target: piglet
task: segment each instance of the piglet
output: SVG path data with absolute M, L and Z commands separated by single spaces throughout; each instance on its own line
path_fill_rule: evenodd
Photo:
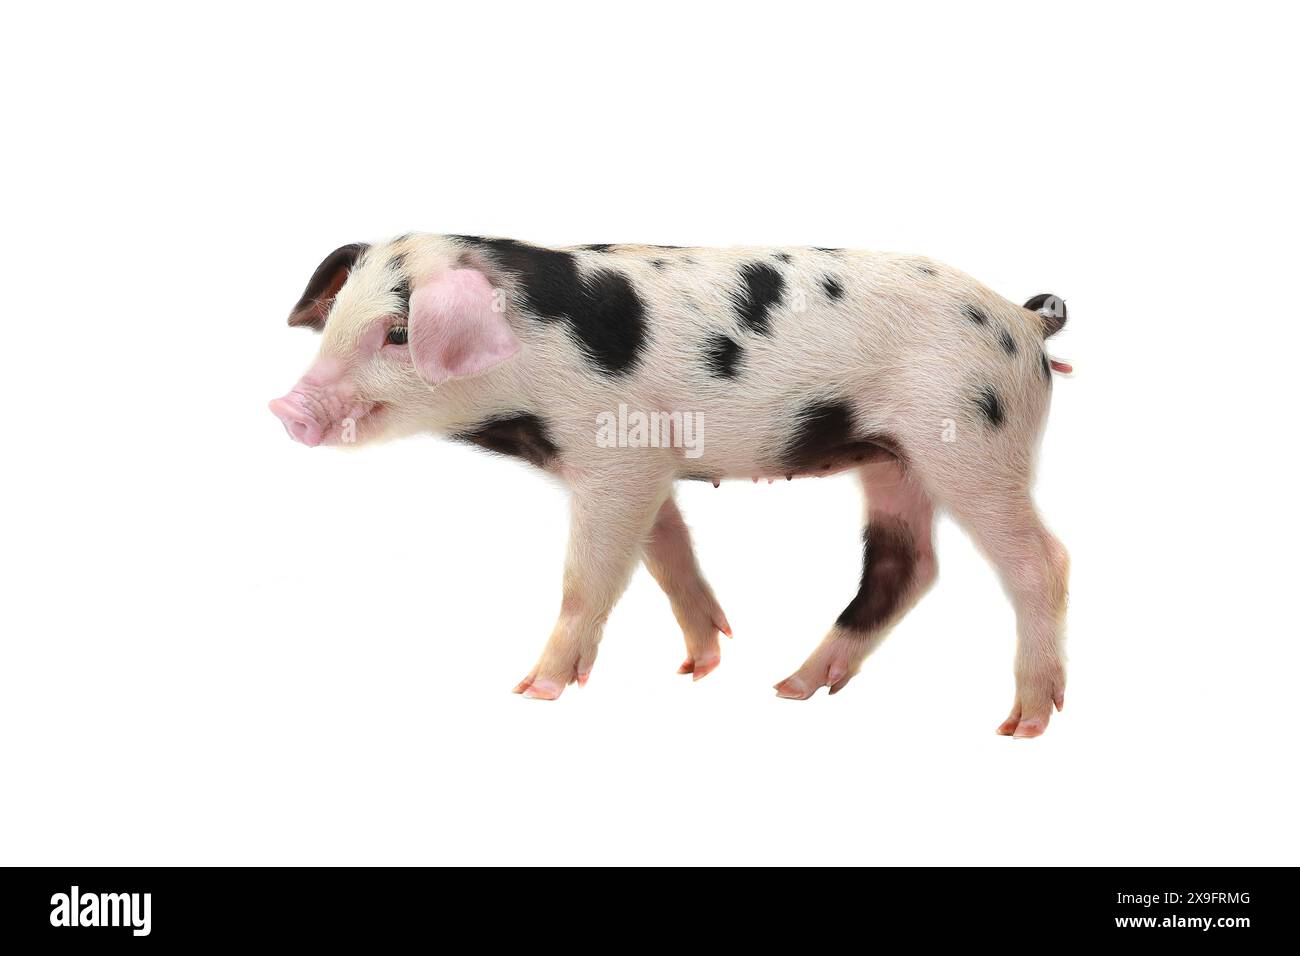
M 431 431 L 527 462 L 561 480 L 571 491 L 571 529 L 559 617 L 537 663 L 514 689 L 528 698 L 551 699 L 589 678 L 605 622 L 640 560 L 664 589 L 686 639 L 685 672 L 699 680 L 720 663 L 718 635 L 732 630 L 697 562 L 672 490 L 678 480 L 781 479 L 854 471 L 865 494 L 861 585 L 809 658 L 775 688 L 781 698 L 806 699 L 824 686 L 836 694 L 937 576 L 932 534 L 936 509 L 946 509 L 992 561 L 1016 608 L 1015 704 L 997 732 L 1024 738 L 1040 735 L 1065 698 L 1063 635 L 1068 566 L 1067 552 L 1044 526 L 1030 498 L 1034 457 L 1051 398 L 1053 363 L 1043 345 L 1067 320 L 1063 301 L 1046 293 L 1017 306 L 951 267 L 917 256 L 823 248 L 687 248 L 625 244 L 548 248 L 507 239 L 409 234 L 384 243 L 344 245 L 323 259 L 288 320 L 323 333 L 318 358 L 294 387 L 270 406 L 292 438 L 308 446 L 353 444 Z

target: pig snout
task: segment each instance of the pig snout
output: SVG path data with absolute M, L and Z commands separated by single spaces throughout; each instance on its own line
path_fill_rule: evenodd
M 273 400 L 269 404 L 269 408 L 281 421 L 290 437 L 311 448 L 321 443 L 326 428 L 304 401 L 302 396 L 294 391 L 284 396 Z

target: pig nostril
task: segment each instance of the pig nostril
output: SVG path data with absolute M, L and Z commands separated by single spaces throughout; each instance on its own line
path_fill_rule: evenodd
M 289 437 L 298 442 L 310 447 L 321 443 L 322 439 L 323 427 L 307 409 L 303 408 L 301 400 L 290 396 L 283 399 L 276 399 L 269 403 L 270 410 L 279 418 Z

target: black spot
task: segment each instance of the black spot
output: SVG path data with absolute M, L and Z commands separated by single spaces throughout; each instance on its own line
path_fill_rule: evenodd
M 712 375 L 723 378 L 734 378 L 737 373 L 737 364 L 742 354 L 742 347 L 734 340 L 728 336 L 721 334 L 717 334 L 710 339 L 705 349 L 706 363 Z
M 550 439 L 544 422 L 534 414 L 519 413 L 494 417 L 464 432 L 451 436 L 455 440 L 475 444 L 490 451 L 524 460 L 540 468 L 546 469 L 558 455 L 558 449 Z
M 397 253 L 389 262 L 389 268 L 399 274 L 399 278 L 392 291 L 398 298 L 401 304 L 396 314 L 404 316 L 409 315 L 409 301 L 411 293 L 409 280 L 403 275 L 407 260 L 406 253 Z
M 924 276 L 931 277 L 937 274 L 933 268 L 927 265 L 921 264 L 916 267 L 918 272 Z
M 872 632 L 889 623 L 900 608 L 914 578 L 916 561 L 915 548 L 911 532 L 901 521 L 875 518 L 863 534 L 863 567 L 858 593 L 837 619 L 838 626 L 852 631 Z
M 736 310 L 743 324 L 752 331 L 762 334 L 769 334 L 770 308 L 779 304 L 783 294 L 785 282 L 781 274 L 769 264 L 760 262 L 743 265 L 739 273 L 743 288 L 733 296 Z
M 790 437 L 780 455 L 779 466 L 771 470 L 784 474 L 812 474 L 827 473 L 857 464 L 894 458 L 892 443 L 879 437 L 859 434 L 855 429 L 850 406 L 844 401 L 829 401 L 810 404 L 802 408 L 797 418 L 797 431 Z
M 666 265 L 666 261 L 662 259 L 655 259 L 651 261 L 651 265 L 656 269 L 662 270 Z
M 980 391 L 976 399 L 976 403 L 989 424 L 994 428 L 1000 428 L 1005 420 L 1005 414 L 1002 402 L 996 392 L 989 386 L 985 386 Z
M 822 279 L 822 285 L 828 297 L 833 300 L 838 300 L 843 294 L 843 287 L 837 278 L 828 276 Z
M 841 248 L 833 247 L 811 247 L 816 251 L 833 254 L 837 254 L 843 251 Z
M 657 244 L 655 245 L 650 245 L 649 248 L 674 250 L 677 249 L 688 248 L 683 246 L 675 245 L 671 245 Z
M 610 374 L 624 374 L 633 370 L 639 361 L 646 334 L 645 306 L 626 274 L 611 270 L 602 270 L 589 275 L 585 285 L 585 304 L 570 314 L 570 323 L 589 358 Z
M 623 273 L 607 268 L 598 269 L 585 276 L 579 273 L 573 253 L 529 245 L 514 240 L 453 236 L 457 240 L 487 253 L 502 270 L 515 276 L 523 296 L 525 307 L 543 321 L 565 321 L 573 338 L 590 361 L 608 374 L 624 374 L 634 370 L 639 361 L 646 340 L 646 318 L 644 305 L 630 281 Z
M 402 278 L 393 289 L 393 293 L 397 296 L 400 302 L 399 310 L 397 314 L 404 316 L 409 316 L 409 305 L 411 293 L 410 284 L 407 279 Z
M 509 239 L 485 238 L 469 236 L 450 236 L 456 240 L 487 253 L 500 269 L 517 277 L 526 307 L 540 318 L 552 320 L 567 318 L 567 310 L 573 307 L 580 297 L 580 278 L 574 256 L 569 252 L 539 247 Z
M 1007 355 L 1012 356 L 1016 355 L 1018 350 L 1015 342 L 1008 330 L 1001 327 L 998 331 L 998 340 L 1000 345 Z
M 598 243 L 594 244 L 588 244 L 580 246 L 579 248 L 589 251 L 602 252 L 607 252 L 613 248 L 614 244 L 604 243 Z
M 981 308 L 971 305 L 967 305 L 962 307 L 962 311 L 966 318 L 978 325 L 986 325 L 988 322 L 988 316 Z
M 778 252 L 773 255 L 776 259 L 784 263 L 788 263 L 792 261 L 792 256 L 786 252 Z
M 1050 386 L 1052 379 L 1052 372 L 1049 359 L 1045 353 L 1040 353 L 1042 374 Z
M 563 319 L 579 299 L 581 284 L 576 262 L 570 253 L 530 245 L 507 239 L 479 239 L 472 237 L 456 237 L 489 253 L 500 267 L 518 278 L 526 306 L 542 319 Z
M 305 326 L 321 331 L 336 295 L 346 281 L 350 270 L 369 248 L 368 244 L 354 243 L 340 247 L 332 252 L 317 266 L 299 300 L 291 311 L 288 323 L 291 327 Z

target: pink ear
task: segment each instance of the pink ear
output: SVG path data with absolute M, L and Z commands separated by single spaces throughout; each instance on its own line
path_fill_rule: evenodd
M 475 269 L 451 269 L 434 280 L 416 288 L 410 298 L 408 339 L 415 366 L 429 384 L 481 374 L 514 355 L 520 347 L 502 312 L 494 309 L 493 289 L 485 276 Z

